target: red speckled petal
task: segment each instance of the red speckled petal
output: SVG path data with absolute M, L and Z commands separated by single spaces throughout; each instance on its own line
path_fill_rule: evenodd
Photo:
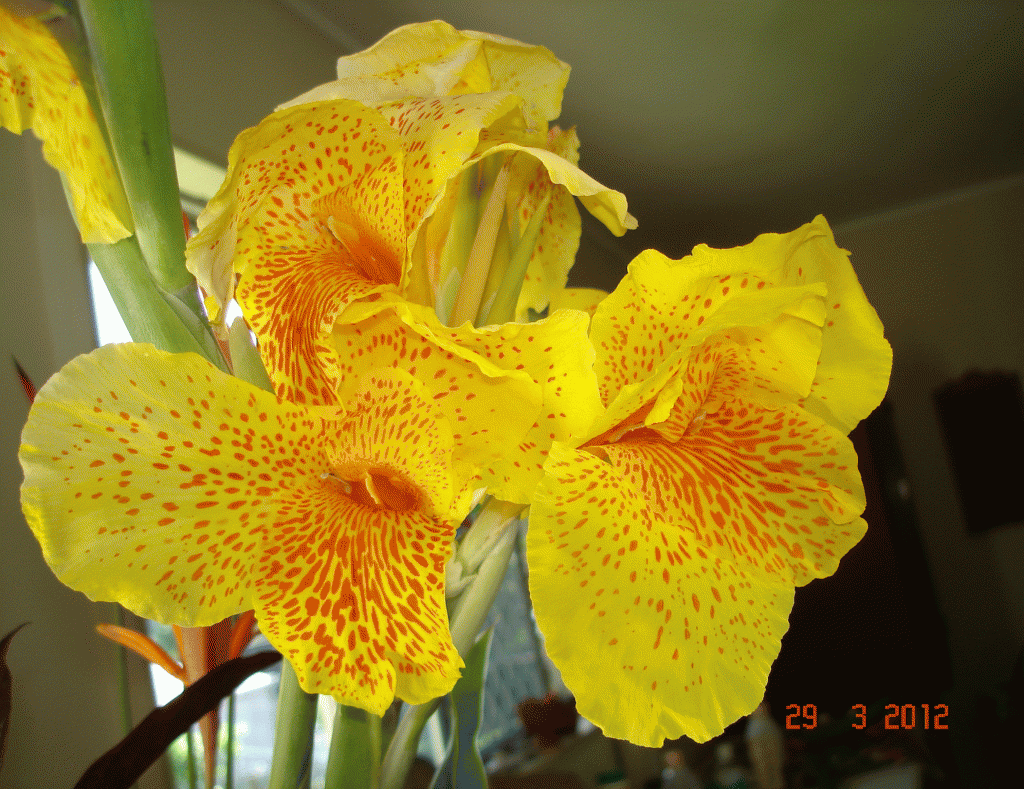
M 233 295 L 234 275 L 258 266 L 265 255 L 327 246 L 336 241 L 338 249 L 367 247 L 402 259 L 405 239 L 402 210 L 402 142 L 379 112 L 348 100 L 298 106 L 272 114 L 255 127 L 242 132 L 230 149 L 227 179 L 198 219 L 199 232 L 187 243 L 187 266 L 219 308 Z M 346 266 L 346 258 L 339 257 L 338 264 Z
M 461 31 L 461 35 L 481 39 L 490 79 L 490 91 L 508 91 L 524 99 L 524 114 L 531 126 L 543 128 L 545 122 L 553 120 L 560 115 L 562 95 L 570 73 L 569 65 L 561 61 L 547 48 L 525 44 L 513 39 L 493 34 L 470 31 Z M 480 89 L 473 85 L 467 85 L 466 89 Z
M 108 345 L 69 363 L 40 390 L 22 436 L 23 508 L 48 563 L 63 582 L 97 600 L 115 600 L 144 617 L 191 626 L 210 625 L 251 607 L 252 560 L 273 512 L 271 497 L 309 471 L 314 421 L 280 405 L 273 396 L 226 375 L 195 354 L 169 355 L 146 345 Z
M 36 19 L 17 17 L 0 6 L 0 125 L 18 134 L 30 127 L 43 142 L 43 155 L 50 164 L 65 175 L 83 240 L 87 243 L 113 243 L 132 234 L 132 219 L 99 127 L 85 94 L 65 53 L 44 24 Z
M 336 401 L 338 359 L 329 336 L 338 316 L 351 301 L 388 289 L 397 289 L 402 255 L 359 216 L 340 190 L 314 202 L 311 211 L 318 221 L 319 234 L 311 238 L 275 219 L 275 225 L 261 224 L 239 236 L 253 238 L 252 252 L 254 261 L 239 278 L 236 296 L 258 341 L 260 353 L 278 395 L 295 403 L 332 404 Z
M 659 747 L 665 739 L 685 735 L 702 742 L 722 732 L 725 726 L 752 710 L 761 701 L 770 666 L 777 655 L 793 600 L 793 587 L 759 581 L 726 560 L 707 554 L 692 538 L 688 522 L 656 508 L 632 478 L 592 454 L 554 444 L 531 513 L 527 541 L 531 597 L 548 652 L 574 696 L 580 713 L 600 726 L 606 735 L 646 746 Z
M 644 489 L 653 507 L 692 523 L 695 539 L 705 548 L 768 581 L 801 585 L 834 572 L 841 557 L 862 537 L 867 527 L 859 517 L 866 503 L 853 446 L 843 434 L 794 404 L 767 408 L 755 398 L 761 392 L 753 379 L 751 358 L 757 351 L 723 339 L 709 342 L 695 350 L 684 373 L 682 391 L 667 420 L 624 433 L 617 442 L 598 447 L 600 452 Z
M 341 702 L 383 714 L 395 696 L 419 704 L 450 691 L 463 664 L 450 640 L 444 594 L 445 565 L 450 555 L 455 526 L 468 512 L 457 512 L 448 520 L 452 497 L 451 456 L 453 435 L 437 404 L 427 397 L 425 387 L 406 373 L 395 369 L 367 378 L 350 406 L 350 414 L 325 432 L 325 449 L 332 471 L 289 492 L 275 515 L 276 529 L 267 532 L 258 574 L 257 609 L 263 633 L 294 665 L 301 685 L 309 692 L 329 693 Z M 360 486 L 360 496 L 346 491 Z
M 593 350 L 587 338 L 588 319 L 582 312 L 565 310 L 558 312 L 546 319 L 528 324 L 509 323 L 502 326 L 479 329 L 466 325 L 453 328 L 434 326 L 435 336 L 467 352 L 508 373 L 525 372 L 538 384 L 541 396 L 541 411 L 518 446 L 504 446 L 480 471 L 491 494 L 505 501 L 528 504 L 543 473 L 543 465 L 552 441 L 568 441 L 583 437 L 601 410 L 593 368 Z M 503 410 L 512 410 L 507 400 Z
M 787 234 L 763 234 L 746 246 L 723 250 L 698 245 L 691 255 L 675 262 L 650 249 L 631 262 L 629 273 L 594 316 L 592 337 L 598 349 L 599 379 L 606 404 L 623 387 L 649 376 L 646 367 L 682 344 L 696 344 L 717 331 L 734 326 L 757 326 L 759 321 L 771 320 L 768 308 L 790 302 L 783 312 L 822 327 L 820 350 L 805 406 L 830 424 L 847 432 L 875 408 L 885 393 L 891 368 L 892 354 L 875 311 L 867 301 L 845 252 L 837 248 L 826 221 L 821 217 Z M 820 299 L 793 300 L 788 294 L 816 294 Z
M 616 289 L 599 305 L 592 320 L 591 337 L 597 351 L 597 373 L 603 401 L 609 405 L 625 390 L 672 376 L 691 348 L 724 329 L 770 325 L 775 338 L 764 346 L 771 351 L 772 362 L 765 371 L 786 385 L 796 397 L 807 396 L 820 346 L 820 326 L 824 319 L 824 286 L 820 283 L 771 288 L 771 282 L 751 274 L 736 274 L 717 265 L 717 259 L 697 263 L 692 257 L 674 261 L 654 250 L 647 250 L 631 262 L 629 272 Z M 800 340 L 791 349 L 791 339 Z
M 410 703 L 423 703 L 451 691 L 463 664 L 450 640 L 444 601 L 444 565 L 450 555 L 454 528 L 414 512 L 394 513 L 337 501 L 338 495 L 327 479 L 320 487 L 295 491 L 277 512 L 288 529 L 268 544 L 261 564 L 257 606 L 262 633 L 291 661 L 304 690 L 332 695 L 337 701 L 382 715 L 396 696 Z
M 423 382 L 453 427 L 457 473 L 463 478 L 507 454 L 520 444 L 540 413 L 542 390 L 526 370 L 526 365 L 515 357 L 525 348 L 516 342 L 525 340 L 531 327 L 514 324 L 480 329 L 452 329 L 441 324 L 431 309 L 401 301 L 381 300 L 377 302 L 352 304 L 335 327 L 333 339 L 339 358 L 340 399 L 344 400 L 367 372 L 383 368 L 401 368 Z
M 730 250 L 714 250 L 702 245 L 694 249 L 692 257 L 695 265 L 708 266 L 725 273 L 749 272 L 778 287 L 818 283 L 826 287 L 822 347 L 813 385 L 805 406 L 826 421 L 848 433 L 878 405 L 885 393 L 891 369 L 892 353 L 877 315 L 867 300 L 848 258 L 849 254 L 836 246 L 831 230 L 822 216 L 787 234 L 763 234 L 746 246 Z
M 172 355 L 141 345 L 110 345 L 73 361 L 41 389 L 22 437 L 23 509 L 50 565 L 63 582 L 95 599 L 115 600 L 146 617 L 190 625 L 209 625 L 256 605 L 265 634 L 293 660 L 305 686 L 312 692 L 332 692 L 340 699 L 381 713 L 395 693 L 417 703 L 449 690 L 462 663 L 449 640 L 442 582 L 455 526 L 468 511 L 469 501 L 460 495 L 456 512 L 451 466 L 452 435 L 439 407 L 407 372 L 387 369 L 365 379 L 343 417 L 327 408 L 313 412 L 289 408 L 271 395 L 220 372 L 194 354 Z M 336 591 L 330 601 L 301 599 L 301 617 L 294 616 L 298 590 Z M 316 657 L 303 650 L 317 643 Z M 348 646 L 353 633 L 360 648 Z
M 587 338 L 588 319 L 582 312 L 565 310 L 557 312 L 547 319 L 527 324 L 507 324 L 499 333 L 485 334 L 467 327 L 452 330 L 452 338 L 505 370 L 522 366 L 541 387 L 542 397 L 541 412 L 521 443 L 484 467 L 482 474 L 492 495 L 506 501 L 529 504 L 536 486 L 543 474 L 543 466 L 553 441 L 572 441 L 584 436 L 601 410 L 593 367 L 594 352 Z

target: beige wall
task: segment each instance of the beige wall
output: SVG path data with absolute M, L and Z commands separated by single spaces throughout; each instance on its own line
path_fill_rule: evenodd
M 0 269 L 3 285 L 0 289 L 0 621 L 0 635 L 24 621 L 32 622 L 14 641 L 7 658 L 14 677 L 14 709 L 5 762 L 0 778 L 3 787 L 72 787 L 88 765 L 121 737 L 119 707 L 114 678 L 118 651 L 93 631 L 95 623 L 114 620 L 112 606 L 95 604 L 59 584 L 48 569 L 19 509 L 18 496 L 21 474 L 16 454 L 28 406 L 9 360 L 15 356 L 39 386 L 73 356 L 95 347 L 85 274 L 85 255 L 67 209 L 57 175 L 42 162 L 37 139 L 0 130 Z M 239 131 L 261 120 L 274 106 L 333 76 L 337 49 L 274 0 L 250 0 L 245 3 L 158 0 L 154 4 L 175 144 L 220 163 L 226 162 L 228 146 Z M 137 721 L 151 703 L 146 671 L 139 661 L 132 661 Z M 154 769 L 140 786 L 166 787 L 165 775 Z
M 897 431 L 908 469 L 924 544 L 942 610 L 947 619 L 956 683 L 962 689 L 982 690 L 1005 680 L 1024 641 L 1024 528 L 1015 525 L 975 537 L 967 534 L 931 395 L 933 389 L 971 369 L 1024 372 L 1024 175 L 836 228 L 837 242 L 853 253 L 853 261 L 870 300 L 876 306 L 894 350 L 894 367 L 889 394 L 894 406 Z

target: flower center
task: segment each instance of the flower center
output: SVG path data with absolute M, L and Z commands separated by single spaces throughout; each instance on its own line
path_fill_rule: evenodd
M 341 244 L 348 256 L 350 262 L 364 277 L 378 284 L 399 284 L 401 273 L 401 263 L 380 233 L 362 217 L 339 190 L 325 198 L 320 209 L 326 214 L 323 218 L 328 232 Z
M 367 468 L 347 464 L 340 467 L 336 467 L 322 477 L 336 480 L 344 495 L 359 505 L 375 509 L 385 509 L 393 511 L 409 511 L 418 510 L 423 499 L 421 492 L 418 487 L 393 469 L 382 467 Z

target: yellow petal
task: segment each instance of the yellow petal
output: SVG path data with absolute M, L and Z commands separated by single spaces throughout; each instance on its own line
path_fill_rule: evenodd
M 372 106 L 411 97 L 435 97 L 496 91 L 513 93 L 522 98 L 526 116 L 532 125 L 540 125 L 559 116 L 562 93 L 569 76 L 569 67 L 545 48 L 490 34 L 456 30 L 444 21 L 410 24 L 395 30 L 364 51 L 340 58 L 338 62 L 338 80 L 315 88 L 284 106 L 328 99 L 353 99 Z
M 481 475 L 492 495 L 505 501 L 529 505 L 535 488 L 542 476 L 544 463 L 553 441 L 569 441 L 582 438 L 601 410 L 593 364 L 594 354 L 586 334 L 589 322 L 585 314 L 578 311 L 562 310 L 543 320 L 527 324 L 505 324 L 500 331 L 488 334 L 466 326 L 453 330 L 451 336 L 464 348 L 471 349 L 498 367 L 508 371 L 524 369 L 540 386 L 542 400 L 540 413 L 522 441 L 516 447 L 508 447 L 496 458 L 482 467 Z
M 200 231 L 187 245 L 188 266 L 220 305 L 233 294 L 235 272 L 240 274 L 237 297 L 247 321 L 259 340 L 261 355 L 279 394 L 295 402 L 325 403 L 336 386 L 336 363 L 327 341 L 337 314 L 352 300 L 399 287 L 410 238 L 446 183 L 475 151 L 481 130 L 515 106 L 509 98 L 495 94 L 485 98 L 471 96 L 429 100 L 411 100 L 387 106 L 385 115 L 349 101 L 302 105 L 278 112 L 238 137 L 231 151 L 228 178 L 199 219 Z
M 221 309 L 233 294 L 235 273 L 244 275 L 269 255 L 293 253 L 307 246 L 343 250 L 354 233 L 357 240 L 368 233 L 375 248 L 400 257 L 404 254 L 405 234 L 403 227 L 402 147 L 398 137 L 379 113 L 352 101 L 301 106 L 275 113 L 238 136 L 230 151 L 227 179 L 198 218 L 199 231 L 187 244 L 186 265 Z M 361 223 L 351 229 L 347 217 L 357 216 Z
M 441 324 L 431 309 L 399 300 L 382 299 L 375 302 L 351 304 L 334 329 L 333 341 L 339 358 L 339 398 L 345 402 L 361 376 L 377 368 L 402 368 L 422 382 L 454 428 L 456 470 L 462 479 L 505 456 L 521 443 L 541 411 L 542 390 L 517 357 L 530 343 L 539 344 L 528 326 L 511 324 L 474 329 L 468 325 L 454 329 Z M 498 480 L 487 479 L 486 484 L 499 484 Z
M 129 210 L 99 127 L 84 91 L 65 53 L 45 25 L 37 19 L 19 17 L 0 6 L 0 125 L 18 134 L 29 128 L 43 141 L 43 155 L 51 165 L 65 175 L 83 241 L 87 243 L 112 243 L 131 235 L 133 226 Z
M 710 342 L 695 351 L 686 370 L 681 396 L 666 422 L 625 434 L 617 444 L 600 447 L 612 464 L 624 444 L 650 457 L 645 469 L 651 480 L 646 483 L 653 506 L 667 512 L 677 512 L 692 523 L 696 539 L 708 550 L 770 580 L 798 585 L 833 574 L 841 557 L 863 536 L 867 527 L 860 517 L 866 502 L 853 446 L 842 433 L 796 405 L 768 408 L 758 402 L 749 355 L 728 340 Z
M 632 475 L 585 452 L 554 444 L 531 514 L 527 541 L 531 597 L 549 654 L 573 693 L 580 713 L 600 726 L 607 735 L 658 748 L 665 739 L 685 735 L 702 742 L 722 732 L 725 726 L 748 713 L 761 701 L 770 666 L 777 655 L 793 599 L 793 587 L 759 581 L 726 560 L 706 554 L 691 538 L 687 523 L 654 508 Z
M 719 265 L 719 255 L 708 261 L 689 256 L 676 262 L 654 250 L 646 250 L 631 262 L 628 274 L 596 310 L 592 323 L 591 337 L 597 350 L 597 372 L 603 400 L 610 405 L 625 390 L 658 381 L 660 386 L 674 374 L 691 349 L 717 332 L 768 325 L 761 339 L 773 350 L 770 361 L 766 358 L 763 374 L 791 390 L 796 397 L 806 396 L 813 378 L 824 314 L 825 285 L 818 282 L 774 288 L 769 280 Z
M 310 210 L 321 224 L 321 232 L 311 239 L 283 220 L 279 224 L 261 223 L 238 235 L 243 244 L 247 238 L 259 239 L 247 247 L 256 253 L 240 277 L 235 295 L 250 327 L 257 337 L 259 352 L 277 393 L 283 398 L 295 403 L 326 404 L 335 402 L 338 360 L 329 339 L 332 327 L 345 306 L 356 299 L 398 287 L 402 255 L 355 215 L 347 201 L 337 192 L 315 202 Z
M 326 452 L 331 462 L 331 472 L 290 491 L 279 504 L 275 517 L 280 528 L 267 531 L 259 568 L 257 611 L 263 633 L 292 663 L 304 690 L 331 694 L 339 701 L 382 715 L 396 695 L 409 703 L 422 703 L 450 691 L 463 664 L 451 642 L 444 599 L 444 567 L 450 555 L 455 525 L 467 512 L 458 513 L 454 522 L 446 518 L 452 497 L 451 432 L 436 403 L 426 398 L 423 385 L 397 369 L 364 380 L 349 413 L 326 438 Z M 358 485 L 360 479 L 368 481 L 363 498 L 338 492 L 342 487 Z M 377 491 L 374 500 L 364 497 L 368 491 Z
M 730 250 L 714 250 L 702 245 L 693 250 L 694 265 L 707 267 L 719 273 L 737 275 L 745 273 L 765 279 L 772 287 L 824 283 L 827 289 L 821 353 L 812 392 L 805 406 L 831 424 L 849 432 L 878 405 L 885 393 L 891 369 L 892 353 L 875 310 L 868 303 L 849 260 L 849 254 L 835 245 L 832 233 L 824 218 L 819 216 L 814 221 L 786 234 L 763 234 L 746 246 Z
M 148 345 L 108 345 L 69 363 L 40 390 L 22 435 L 21 460 L 25 472 L 22 507 L 52 569 L 63 582 L 95 599 L 116 601 L 145 618 L 192 626 L 213 624 L 250 607 L 251 565 L 261 534 L 273 512 L 272 495 L 306 467 L 310 459 L 291 448 L 303 433 L 313 432 L 314 420 L 279 405 L 275 397 L 216 370 L 197 355 L 168 355 Z
M 769 666 L 777 654 L 794 587 L 833 573 L 841 557 L 863 536 L 865 498 L 852 445 L 842 432 L 816 418 L 759 377 L 759 361 L 767 354 L 756 333 L 725 331 L 694 348 L 677 375 L 658 390 L 664 399 L 636 400 L 637 412 L 574 449 L 554 443 L 532 508 L 529 549 L 532 599 L 551 654 L 585 714 L 612 735 L 648 746 L 681 734 L 706 740 L 761 701 Z M 595 670 L 614 684 L 597 694 L 590 691 Z M 573 599 L 568 618 L 555 606 Z
M 609 295 L 606 291 L 592 288 L 560 288 L 552 291 L 549 309 L 550 313 L 562 309 L 570 309 L 583 311 L 593 318 L 598 305 Z
M 454 526 L 468 511 L 468 499 L 458 496 L 462 511 L 454 511 L 451 429 L 423 386 L 402 370 L 382 371 L 365 379 L 344 416 L 335 409 L 300 410 L 219 371 L 196 355 L 167 355 L 147 346 L 108 346 L 73 361 L 39 392 L 23 436 L 23 507 L 48 562 L 62 581 L 96 599 L 115 600 L 148 618 L 201 626 L 256 606 L 264 633 L 293 660 L 305 686 L 313 692 L 332 692 L 342 701 L 382 712 L 395 692 L 416 703 L 451 688 L 461 664 L 450 641 L 444 607 L 443 578 Z M 318 590 L 300 601 L 305 618 L 288 613 L 299 603 L 298 590 Z M 343 682 L 323 666 L 328 664 L 349 678 Z M 316 644 L 316 658 L 302 650 Z M 337 595 L 318 597 L 327 588 Z M 357 648 L 347 646 L 355 633 Z

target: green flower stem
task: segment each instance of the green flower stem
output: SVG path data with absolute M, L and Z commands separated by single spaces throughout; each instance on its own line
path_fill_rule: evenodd
M 481 565 L 475 578 L 454 604 L 451 616 L 451 630 L 453 642 L 460 655 L 466 655 L 475 642 L 489 612 L 504 579 L 516 540 L 517 529 L 514 521 L 505 529 Z
M 332 736 L 326 768 L 324 789 L 376 789 L 379 781 L 381 749 L 381 719 L 377 716 L 358 708 L 337 704 L 333 723 Z
M 454 604 L 451 616 L 451 630 L 453 642 L 460 655 L 466 656 L 474 644 L 504 579 L 517 537 L 516 521 L 506 522 L 506 526 L 483 561 L 475 578 Z M 421 732 L 427 721 L 440 704 L 440 698 L 424 704 L 406 707 L 385 755 L 382 768 L 381 789 L 402 789 L 406 775 L 415 757 Z M 520 505 L 508 505 L 520 509 Z
M 294 670 L 288 660 L 283 660 L 282 665 L 272 764 L 267 789 L 308 789 L 311 776 L 312 747 L 318 695 L 305 693 L 300 687 Z
M 474 166 L 462 172 L 458 179 L 458 195 L 448 221 L 448 229 L 440 251 L 439 271 L 442 281 L 435 306 L 435 310 L 440 320 L 446 324 L 452 311 L 465 264 L 475 239 L 479 208 L 478 167 Z
M 140 246 L 156 284 L 167 293 L 176 295 L 194 312 L 200 309 L 193 278 L 184 265 L 184 236 L 166 99 L 158 54 L 152 11 L 148 2 L 137 0 L 80 0 L 79 9 L 91 55 L 97 93 L 113 151 L 131 209 Z
M 225 789 L 233 789 L 234 765 L 235 719 L 235 705 L 236 695 L 233 691 L 228 697 L 227 712 L 225 754 Z
M 228 335 L 228 343 L 230 356 L 235 376 L 269 392 L 275 391 L 250 334 L 250 330 L 243 318 L 239 317 L 234 320 L 229 328 Z
M 417 748 L 421 732 L 432 714 L 438 709 L 442 699 L 438 698 L 423 704 L 405 706 L 394 735 L 389 745 L 382 764 L 380 789 L 403 789 L 407 774 L 417 754 Z
M 128 684 L 128 670 L 127 651 L 123 645 L 117 644 L 117 660 L 115 666 L 116 680 L 119 690 L 119 698 L 121 710 L 123 732 L 126 736 L 132 729 L 132 717 L 130 697 L 130 690 Z M 121 627 L 125 627 L 124 614 L 123 609 L 120 604 L 114 603 L 115 615 L 115 624 Z
M 137 342 L 148 342 L 163 350 L 174 353 L 187 352 L 199 353 L 227 373 L 227 366 L 214 339 L 203 322 L 160 289 L 153 280 L 146 266 L 137 238 L 133 236 L 113 244 L 89 244 L 88 248 L 133 339 Z
M 197 789 L 198 781 L 198 772 L 196 766 L 197 755 L 196 753 L 197 749 L 194 739 L 194 731 L 193 727 L 189 727 L 185 734 L 186 742 L 186 755 L 187 765 L 186 765 L 188 785 L 189 789 Z

